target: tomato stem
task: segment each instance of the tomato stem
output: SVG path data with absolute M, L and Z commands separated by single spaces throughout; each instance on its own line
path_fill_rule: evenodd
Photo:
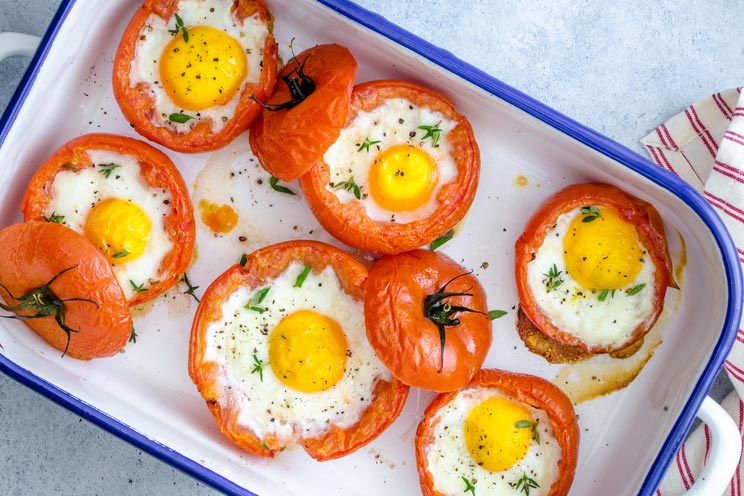
M 441 350 L 439 372 L 443 370 L 444 353 L 446 338 L 446 328 L 459 325 L 461 321 L 454 315 L 460 312 L 477 313 L 488 316 L 484 312 L 472 309 L 468 307 L 458 305 L 454 305 L 445 300 L 452 297 L 467 296 L 472 298 L 473 294 L 469 292 L 473 287 L 469 288 L 462 292 L 447 292 L 446 289 L 448 285 L 461 277 L 471 274 L 472 270 L 454 277 L 448 281 L 435 293 L 425 297 L 423 307 L 423 311 L 426 318 L 436 325 L 439 333 Z
M 268 111 L 277 111 L 285 109 L 290 109 L 298 105 L 313 93 L 317 86 L 311 77 L 304 73 L 304 66 L 311 54 L 306 57 L 300 65 L 290 44 L 292 52 L 292 59 L 290 59 L 289 64 L 294 62 L 296 67 L 291 70 L 288 74 L 282 76 L 282 79 L 287 86 L 290 92 L 291 99 L 283 103 L 275 104 L 261 102 L 254 96 L 249 97 Z
M 7 311 L 14 312 L 26 311 L 35 313 L 28 315 L 2 315 L 0 318 L 10 318 L 20 320 L 25 320 L 48 317 L 53 315 L 57 325 L 67 334 L 67 342 L 62 357 L 67 353 L 70 343 L 72 333 L 76 333 L 81 330 L 69 327 L 65 322 L 65 302 L 74 301 L 79 301 L 92 303 L 98 308 L 98 303 L 92 300 L 84 298 L 76 298 L 60 299 L 50 288 L 51 284 L 66 272 L 75 269 L 77 264 L 59 272 L 45 284 L 18 297 L 14 296 L 4 284 L 0 282 L 0 286 L 8 295 L 12 299 L 19 303 L 11 305 L 0 302 L 0 308 Z

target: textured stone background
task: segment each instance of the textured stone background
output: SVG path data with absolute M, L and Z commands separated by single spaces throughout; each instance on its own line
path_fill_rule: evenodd
M 742 48 L 739 29 L 729 3 L 721 0 L 698 1 L 596 0 L 408 0 L 357 0 L 358 4 L 383 16 L 563 113 L 642 154 L 638 140 L 658 124 L 700 98 L 720 90 L 742 84 Z M 0 495 L 208 495 L 215 491 L 72 414 L 0 374 Z M 42 35 L 61 0 L 0 0 L 0 30 Z M 13 57 L 0 64 L 0 112 L 5 108 L 29 61 Z M 731 388 L 724 376 L 717 381 L 711 394 L 719 399 Z

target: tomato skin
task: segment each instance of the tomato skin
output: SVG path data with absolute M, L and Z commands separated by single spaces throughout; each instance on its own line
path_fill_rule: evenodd
M 205 120 L 197 124 L 187 133 L 179 133 L 166 127 L 158 127 L 147 117 L 153 110 L 154 98 L 149 95 L 148 84 L 140 83 L 133 87 L 130 83 L 130 67 L 136 53 L 136 44 L 149 16 L 155 14 L 164 19 L 171 19 L 178 10 L 179 4 L 178 0 L 145 0 L 142 6 L 136 11 L 124 32 L 115 57 L 113 69 L 113 85 L 114 95 L 125 117 L 137 132 L 148 139 L 175 151 L 186 153 L 198 153 L 217 149 L 226 145 L 248 128 L 260 114 L 261 106 L 249 97 L 253 96 L 262 101 L 270 96 L 275 84 L 278 47 L 272 35 L 268 35 L 264 45 L 264 56 L 259 83 L 247 85 L 240 96 L 240 100 L 234 115 L 219 132 L 212 132 L 210 124 Z M 257 13 L 264 24 L 272 25 L 273 19 L 263 0 L 234 0 L 232 11 L 240 21 Z
M 352 122 L 359 112 L 369 112 L 391 98 L 405 98 L 417 105 L 438 111 L 448 119 L 458 122 L 457 126 L 446 134 L 452 145 L 452 154 L 457 167 L 457 177 L 453 182 L 443 186 L 436 197 L 440 205 L 428 218 L 408 223 L 378 222 L 368 218 L 361 203 L 354 201 L 344 205 L 327 187 L 330 181 L 330 168 L 325 162 L 320 161 L 305 175 L 300 178 L 300 184 L 307 201 L 316 218 L 330 234 L 348 245 L 370 251 L 385 254 L 394 254 L 416 249 L 443 235 L 465 216 L 474 198 L 478 185 L 480 170 L 480 155 L 471 125 L 465 117 L 455 111 L 453 102 L 432 90 L 412 82 L 393 80 L 381 80 L 362 83 L 354 88 L 348 122 Z
M 646 334 L 651 329 L 663 310 L 664 299 L 667 287 L 676 287 L 672 274 L 673 270 L 665 235 L 663 222 L 657 210 L 650 204 L 612 185 L 597 183 L 587 183 L 568 186 L 548 198 L 536 211 L 528 222 L 522 234 L 515 243 L 515 274 L 520 306 L 533 324 L 547 336 L 561 343 L 581 347 L 592 353 L 605 353 L 619 350 L 631 345 Z M 535 252 L 542 246 L 548 229 L 553 226 L 560 215 L 571 210 L 578 209 L 588 205 L 606 206 L 615 210 L 622 219 L 634 225 L 641 245 L 646 249 L 656 268 L 653 301 L 654 312 L 635 329 L 628 341 L 619 345 L 595 346 L 588 345 L 572 335 L 557 328 L 537 306 L 527 284 L 527 266 Z
M 277 277 L 294 261 L 312 265 L 312 272 L 318 273 L 330 265 L 336 273 L 342 288 L 349 295 L 358 300 L 364 298 L 364 287 L 367 276 L 367 269 L 350 255 L 330 245 L 318 241 L 300 240 L 280 243 L 262 248 L 248 255 L 244 266 L 234 265 L 216 279 L 205 292 L 197 309 L 191 332 L 189 359 L 189 374 L 213 415 L 221 431 L 233 442 L 247 451 L 263 457 L 272 457 L 284 448 L 273 439 L 260 439 L 249 429 L 236 423 L 240 412 L 235 401 L 230 401 L 227 391 L 223 388 L 218 364 L 204 359 L 207 343 L 206 330 L 211 323 L 221 318 L 223 301 L 241 286 L 253 289 L 259 288 L 267 281 Z M 316 439 L 303 439 L 302 444 L 310 456 L 321 461 L 337 458 L 350 453 L 370 442 L 385 430 L 399 415 L 405 403 L 409 387 L 394 379 L 390 382 L 379 381 L 375 389 L 373 402 L 356 425 L 344 430 L 334 426 L 324 437 Z
M 59 299 L 84 298 L 97 302 L 69 301 L 64 303 L 66 325 L 80 331 L 71 335 L 66 355 L 81 360 L 87 360 L 114 355 L 125 346 L 132 332 L 132 319 L 123 291 L 116 280 L 113 271 L 104 255 L 81 235 L 66 227 L 55 223 L 31 221 L 12 225 L 0 230 L 0 249 L 4 255 L 0 259 L 0 281 L 14 297 L 18 297 L 34 289 L 42 287 L 63 270 L 76 267 L 66 272 L 51 284 L 50 288 Z M 64 351 L 67 344 L 67 335 L 55 321 L 53 316 L 26 320 L 23 322 L 56 349 Z M 7 305 L 14 305 L 18 302 L 9 297 L 5 290 L 0 289 L 0 294 Z M 27 311 L 18 315 L 28 315 Z
M 265 170 L 283 181 L 295 180 L 310 170 L 337 138 L 347 119 L 357 65 L 356 60 L 347 48 L 334 44 L 315 46 L 298 54 L 296 58 L 304 73 L 313 79 L 317 87 L 312 94 L 293 108 L 275 111 L 263 110 L 261 116 L 252 127 L 249 136 L 251 149 Z M 280 79 L 298 67 L 291 60 L 280 72 L 274 93 L 266 104 L 280 104 L 292 100 L 288 86 Z
M 443 254 L 426 250 L 418 250 L 395 255 L 384 256 L 373 263 L 367 282 L 365 302 L 365 322 L 368 338 L 378 356 L 397 378 L 409 385 L 440 392 L 456 390 L 466 385 L 483 364 L 492 340 L 492 328 L 488 313 L 485 293 L 479 282 L 463 268 Z M 456 313 L 461 324 L 446 328 L 443 368 L 438 327 L 424 316 L 423 305 L 425 297 L 439 291 L 449 280 L 465 274 L 447 285 L 446 292 L 468 292 L 473 296 L 458 296 L 447 299 L 451 304 L 467 307 L 482 313 Z
M 83 135 L 68 142 L 55 151 L 36 172 L 30 181 L 21 203 L 21 210 L 26 221 L 34 220 L 43 221 L 46 214 L 46 210 L 52 199 L 52 184 L 57 173 L 63 171 L 70 171 L 69 165 L 81 170 L 95 166 L 87 156 L 87 150 L 104 150 L 134 156 L 140 164 L 142 178 L 150 187 L 166 189 L 170 193 L 171 199 L 169 205 L 171 212 L 164 220 L 164 228 L 174 248 L 164 257 L 159 270 L 159 281 L 150 285 L 147 291 L 136 293 L 129 302 L 131 307 L 153 299 L 175 285 L 192 262 L 195 242 L 195 221 L 189 191 L 180 173 L 168 156 L 145 142 L 122 136 L 110 134 L 95 133 Z
M 481 369 L 466 387 L 491 387 L 517 400 L 543 410 L 548 413 L 553 433 L 562 451 L 562 459 L 558 462 L 559 476 L 551 487 L 548 496 L 564 496 L 568 494 L 574 478 L 578 455 L 580 433 L 575 412 L 569 399 L 558 387 L 539 377 L 493 369 Z M 433 439 L 435 425 L 431 421 L 438 411 L 454 399 L 459 390 L 441 394 L 434 398 L 424 412 L 424 416 L 417 429 L 415 445 L 417 465 L 422 493 L 426 496 L 444 496 L 435 490 L 433 476 L 429 471 L 426 456 L 428 448 Z

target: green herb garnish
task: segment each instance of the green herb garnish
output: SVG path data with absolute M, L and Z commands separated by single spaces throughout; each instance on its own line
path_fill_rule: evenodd
M 259 375 L 260 381 L 263 382 L 263 366 L 268 365 L 263 363 L 258 359 L 256 354 L 253 354 L 254 366 L 254 367 L 251 372 L 252 373 L 258 373 Z
M 294 287 L 298 288 L 302 286 L 302 285 L 306 279 L 310 272 L 312 267 L 309 264 L 305 266 L 303 270 L 297 278 L 295 282 Z
M 134 281 L 130 279 L 130 283 L 133 290 L 137 293 L 144 292 L 148 290 L 148 288 L 144 288 L 144 283 L 137 285 Z
M 602 290 L 598 296 L 598 300 L 601 302 L 605 301 L 608 296 L 612 298 L 614 298 L 615 293 L 616 289 L 611 289 L 613 290 Z
M 427 138 L 431 137 L 432 141 L 432 147 L 436 146 L 440 137 L 442 131 L 439 127 L 441 121 L 433 125 L 422 125 L 417 128 L 426 131 L 426 133 L 422 138 L 422 141 Z
M 47 222 L 51 222 L 59 224 L 62 224 L 64 221 L 64 215 L 59 215 L 57 214 L 53 211 L 51 215 L 47 217 L 48 216 L 44 216 L 44 220 Z
M 112 255 L 112 258 L 117 258 L 115 259 L 123 258 L 130 254 L 126 249 L 122 249 L 121 251 L 117 252 Z
M 519 420 L 515 425 L 515 427 L 520 428 L 530 428 L 531 430 L 532 437 L 539 446 L 540 440 L 539 433 L 537 429 L 539 422 L 539 420 L 533 423 L 528 420 Z
M 364 150 L 369 153 L 369 146 L 377 144 L 381 142 L 382 141 L 373 141 L 368 138 L 370 137 L 366 137 L 364 141 L 359 147 L 357 151 L 360 152 Z
M 137 337 L 137 335 L 135 331 L 134 325 L 132 325 L 131 330 L 130 336 L 128 342 L 131 343 L 136 343 Z
M 271 285 L 260 290 L 253 295 L 249 302 L 245 306 L 245 308 L 254 311 L 261 313 L 266 312 L 267 308 L 259 306 L 263 301 L 266 297 L 271 288 Z
M 490 320 L 494 320 L 499 318 L 507 314 L 507 312 L 502 310 L 492 310 L 488 312 L 489 321 Z
M 187 30 L 182 19 L 176 12 L 175 17 L 176 25 L 175 29 L 168 30 L 168 32 L 174 35 L 174 36 L 182 32 L 184 41 L 187 42 L 189 41 L 189 35 Z
M 190 281 L 186 272 L 183 275 L 183 280 L 187 286 L 187 290 L 183 293 L 191 296 L 197 301 L 195 302 L 200 302 L 200 298 L 195 294 L 195 290 L 199 288 L 199 286 L 193 286 Z
M 292 190 L 284 186 L 279 184 L 279 179 L 273 176 L 271 176 L 269 180 L 269 185 L 270 183 L 271 188 L 278 192 L 294 196 L 297 194 Z
M 645 288 L 646 284 L 642 283 L 635 286 L 626 290 L 626 295 L 629 296 L 635 295 Z
M 473 496 L 475 496 L 475 487 L 473 483 L 468 479 L 466 477 L 462 476 L 461 478 L 466 485 L 464 492 L 463 490 L 464 493 L 471 492 Z
M 525 473 L 521 479 L 517 482 L 516 489 L 520 491 L 525 493 L 526 496 L 529 496 L 530 489 L 534 489 L 540 487 L 538 483 L 533 479 L 529 478 Z
M 550 293 L 549 292 L 557 288 L 563 284 L 563 280 L 559 278 L 562 272 L 558 270 L 556 264 L 553 264 L 547 273 L 545 273 L 542 275 L 548 279 L 543 281 L 546 285 L 546 292 Z
M 336 183 L 332 187 L 333 190 L 342 189 L 349 192 L 353 193 L 356 199 L 361 199 L 361 189 L 355 182 L 353 176 L 349 180 Z
M 582 220 L 583 223 L 591 222 L 599 218 L 603 218 L 598 208 L 594 206 L 585 206 L 580 209 L 581 214 L 586 215 Z
M 247 261 L 247 256 L 244 252 L 244 254 L 242 254 L 240 259 L 238 264 L 244 267 L 246 265 Z
M 451 240 L 454 236 L 454 229 L 451 229 L 442 236 L 434 240 L 430 245 L 430 249 L 433 251 L 440 247 L 444 244 Z
M 169 116 L 169 120 L 173 122 L 180 123 L 184 123 L 192 119 L 194 119 L 194 117 L 190 115 L 181 113 L 171 113 Z
M 103 174 L 105 178 L 109 178 L 114 169 L 121 167 L 119 164 L 111 163 L 107 163 L 109 164 L 98 164 L 98 167 L 102 168 L 98 171 Z
M 61 165 L 61 168 L 73 171 L 77 171 L 80 169 L 78 168 L 73 166 L 68 163 L 66 163 Z

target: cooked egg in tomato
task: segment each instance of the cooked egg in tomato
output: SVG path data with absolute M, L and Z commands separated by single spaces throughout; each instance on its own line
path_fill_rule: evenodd
M 656 269 L 646 250 L 640 244 L 634 227 L 622 219 L 610 208 L 602 206 L 588 206 L 588 208 L 578 208 L 561 215 L 553 228 L 547 232 L 544 243 L 528 267 L 528 284 L 538 306 L 560 328 L 574 335 L 591 346 L 611 346 L 626 343 L 634 330 L 653 313 L 653 299 L 649 297 L 654 291 Z
M 257 13 L 241 22 L 232 11 L 232 2 L 213 0 L 179 0 L 177 12 L 168 20 L 152 13 L 148 18 L 136 46 L 135 56 L 132 60 L 129 77 L 132 88 L 139 83 L 145 83 L 155 100 L 154 109 L 150 118 L 158 125 L 184 130 L 190 129 L 201 120 L 209 119 L 212 132 L 219 132 L 235 112 L 245 85 L 257 83 L 260 79 L 264 46 L 269 31 Z
M 326 188 L 334 193 L 342 204 L 358 200 L 364 206 L 366 214 L 373 220 L 405 223 L 429 217 L 439 206 L 437 195 L 442 186 L 452 182 L 457 175 L 457 167 L 451 155 L 452 148 L 446 134 L 457 124 L 440 113 L 418 105 L 404 98 L 390 99 L 368 112 L 362 111 L 342 130 L 339 137 L 326 153 L 324 159 L 330 169 L 330 182 Z
M 219 364 L 221 386 L 229 391 L 218 400 L 224 403 L 223 408 L 237 409 L 236 423 L 263 441 L 267 450 L 282 449 L 289 444 L 301 443 L 303 439 L 321 437 L 329 433 L 331 428 L 348 429 L 358 423 L 362 415 L 372 404 L 377 382 L 391 380 L 391 374 L 380 362 L 366 339 L 362 304 L 344 291 L 333 268 L 329 266 L 316 275 L 307 265 L 294 261 L 279 275 L 252 289 L 242 286 L 235 289 L 221 306 L 222 318 L 206 327 L 204 337 L 206 344 L 203 361 Z
M 424 464 L 435 494 L 448 495 L 461 495 L 472 485 L 476 494 L 524 495 L 526 484 L 531 495 L 549 495 L 552 486 L 560 477 L 559 462 L 563 456 L 561 447 L 553 433 L 550 418 L 547 412 L 490 387 L 472 386 L 458 392 L 432 416 L 425 419 L 428 428 L 426 446 L 423 450 Z

